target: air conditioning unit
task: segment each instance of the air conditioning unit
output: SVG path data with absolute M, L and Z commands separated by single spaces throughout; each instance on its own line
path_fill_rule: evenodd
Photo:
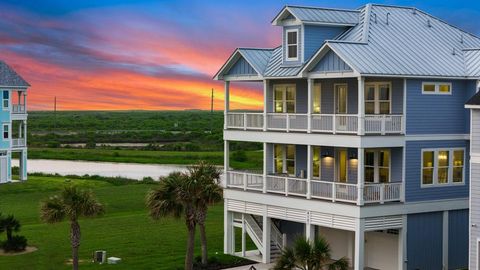
M 94 254 L 94 262 L 102 264 L 106 262 L 106 251 L 95 251 Z

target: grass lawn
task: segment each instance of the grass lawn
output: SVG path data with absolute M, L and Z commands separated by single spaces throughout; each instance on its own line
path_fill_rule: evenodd
M 80 269 L 183 269 L 186 240 L 186 230 L 183 221 L 169 218 L 159 221 L 152 221 L 148 216 L 144 204 L 144 198 L 147 191 L 157 184 L 140 183 L 116 184 L 98 180 L 92 180 L 74 179 L 73 182 L 82 187 L 92 190 L 106 207 L 106 214 L 102 217 L 94 219 L 84 219 L 80 221 L 82 232 L 80 251 L 80 259 L 85 261 L 80 264 Z M 0 269 L 72 269 L 66 262 L 70 258 L 69 225 L 65 222 L 52 225 L 43 224 L 39 219 L 39 204 L 40 200 L 58 192 L 66 183 L 63 177 L 45 177 L 31 176 L 27 182 L 6 184 L 0 185 L 0 212 L 7 214 L 13 214 L 22 224 L 20 234 L 26 236 L 30 245 L 37 247 L 38 251 L 28 254 L 6 257 L 0 256 Z M 207 221 L 207 228 L 209 251 L 212 255 L 217 252 L 221 255 L 223 248 L 223 205 L 219 204 L 211 208 Z M 122 258 L 122 262 L 117 265 L 98 265 L 90 262 L 94 250 L 107 250 L 107 256 L 113 256 Z M 221 256 L 222 259 L 229 261 L 235 259 L 229 256 Z M 198 233 L 196 254 L 199 254 Z M 1 234 L 0 238 L 5 238 L 5 234 Z
M 58 148 L 28 148 L 28 159 L 49 159 L 72 160 L 100 161 L 115 162 L 140 163 L 163 164 L 193 164 L 201 160 L 206 160 L 217 165 L 223 165 L 223 151 L 217 152 L 191 152 L 169 151 L 124 150 L 102 149 L 80 149 Z M 230 158 L 230 165 L 236 169 L 262 169 L 263 151 L 246 151 L 247 160 L 240 162 Z

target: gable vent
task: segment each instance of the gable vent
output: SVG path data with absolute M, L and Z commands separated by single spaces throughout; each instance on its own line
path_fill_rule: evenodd
M 430 29 L 432 27 L 431 22 L 430 20 L 427 20 L 427 25 Z
M 386 25 L 389 25 L 389 22 L 390 12 L 387 12 L 386 17 Z

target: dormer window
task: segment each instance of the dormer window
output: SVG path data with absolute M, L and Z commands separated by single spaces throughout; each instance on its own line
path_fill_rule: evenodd
M 287 41 L 287 60 L 298 60 L 298 30 L 296 29 L 292 30 L 288 30 L 286 31 Z

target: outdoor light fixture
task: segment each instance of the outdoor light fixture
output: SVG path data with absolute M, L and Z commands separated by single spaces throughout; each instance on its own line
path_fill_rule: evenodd
M 353 151 L 349 153 L 349 159 L 357 159 L 358 158 L 357 154 L 358 153 Z
M 324 153 L 323 152 L 322 157 L 325 157 L 323 158 L 328 157 L 333 157 L 333 156 L 330 150 L 328 149 L 326 149 Z

